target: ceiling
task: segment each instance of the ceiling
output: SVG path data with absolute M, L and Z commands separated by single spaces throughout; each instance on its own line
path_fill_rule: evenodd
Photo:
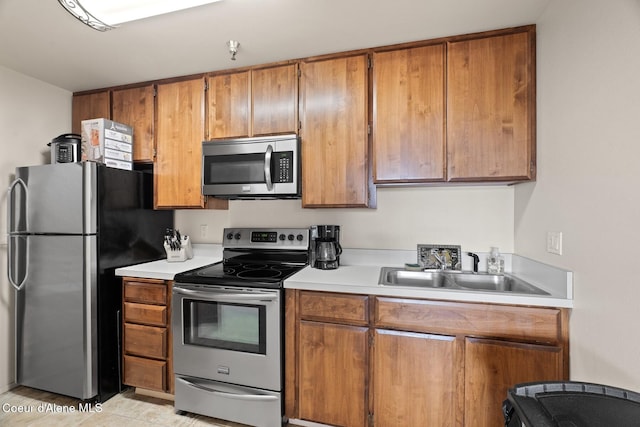
M 234 68 L 330 53 L 536 23 L 550 0 L 246 0 L 227 0 L 170 14 L 127 23 L 112 31 L 100 32 L 87 27 L 64 10 L 56 0 L 0 0 L 0 65 L 73 92 L 138 82 Z M 232 62 L 226 43 L 232 39 L 240 42 L 236 60 Z

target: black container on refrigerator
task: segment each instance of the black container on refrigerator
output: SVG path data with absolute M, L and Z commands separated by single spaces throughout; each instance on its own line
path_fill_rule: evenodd
M 18 384 L 86 400 L 93 399 L 104 401 L 122 390 L 120 369 L 121 281 L 115 275 L 115 268 L 160 259 L 165 256 L 162 237 L 164 230 L 173 226 L 173 212 L 152 210 L 152 176 L 147 173 L 109 168 L 93 162 L 81 162 L 16 168 L 15 178 L 8 191 L 8 280 L 15 289 L 15 322 L 16 380 Z

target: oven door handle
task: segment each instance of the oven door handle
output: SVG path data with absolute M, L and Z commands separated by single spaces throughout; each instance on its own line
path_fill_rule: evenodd
M 272 301 L 277 298 L 277 294 L 269 293 L 261 293 L 257 292 L 245 293 L 234 292 L 230 293 L 219 292 L 214 290 L 202 291 L 193 290 L 180 287 L 174 287 L 173 289 L 174 293 L 184 295 L 197 297 L 203 300 L 210 301 L 232 302 L 235 301 L 243 302 L 252 301 Z
M 213 394 L 220 397 L 239 400 L 250 401 L 275 401 L 279 397 L 268 395 L 241 394 L 220 391 L 186 380 L 183 378 L 179 378 L 178 380 L 183 382 L 190 386 Z

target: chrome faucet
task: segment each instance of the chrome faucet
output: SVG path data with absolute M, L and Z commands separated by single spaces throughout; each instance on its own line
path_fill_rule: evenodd
M 435 250 L 432 254 L 436 260 L 440 265 L 440 270 L 446 270 L 447 268 L 446 255 L 441 252 L 439 256 Z

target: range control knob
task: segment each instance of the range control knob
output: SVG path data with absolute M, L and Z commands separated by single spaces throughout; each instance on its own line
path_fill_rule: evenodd
M 289 234 L 288 236 L 288 240 L 291 241 L 295 240 L 294 239 L 294 235 L 293 234 Z
M 240 233 L 236 233 L 234 237 L 237 241 L 238 240 L 241 238 L 241 234 Z
M 233 233 L 230 232 L 226 234 L 226 238 L 229 240 L 232 240 L 233 238 Z
M 303 236 L 302 234 L 298 234 L 296 237 L 296 238 L 298 241 L 302 241 L 304 237 Z
M 279 236 L 279 240 L 284 241 L 286 239 L 286 235 L 284 234 L 280 234 Z

